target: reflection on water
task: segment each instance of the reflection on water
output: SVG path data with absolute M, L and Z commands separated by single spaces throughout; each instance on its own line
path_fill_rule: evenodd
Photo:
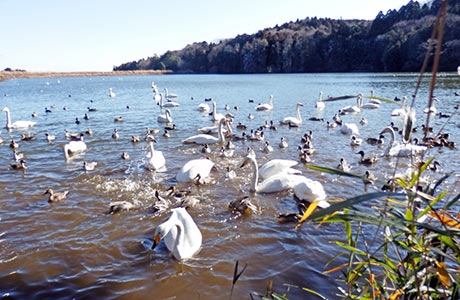
M 368 167 L 358 164 L 358 151 L 380 155 L 387 145 L 374 146 L 366 143 L 352 148 L 349 138 L 341 134 L 339 129 L 327 129 L 325 122 L 308 120 L 313 117 L 329 120 L 343 106 L 356 104 L 355 99 L 327 103 L 324 110 L 318 111 L 313 107 L 321 90 L 325 97 L 364 93 L 392 99 L 414 93 L 415 75 L 365 74 L 302 74 L 270 75 L 195 75 L 70 78 L 50 79 L 20 79 L 0 83 L 2 106 L 10 107 L 12 120 L 37 120 L 37 126 L 27 131 L 2 129 L 0 184 L 0 291 L 16 298 L 72 297 L 129 298 L 163 298 L 212 299 L 229 296 L 235 260 L 249 265 L 235 288 L 234 299 L 248 298 L 251 291 L 263 292 L 271 278 L 276 291 L 285 291 L 284 283 L 312 288 L 333 299 L 336 292 L 334 278 L 322 274 L 326 262 L 339 251 L 329 241 L 341 238 L 342 227 L 324 223 L 319 229 L 307 224 L 294 231 L 294 224 L 279 224 L 275 218 L 281 213 L 297 211 L 296 204 L 290 192 L 265 195 L 251 194 L 249 199 L 259 209 L 253 214 L 244 217 L 228 210 L 229 201 L 248 194 L 252 173 L 251 168 L 239 168 L 248 146 L 256 151 L 259 165 L 273 158 L 298 159 L 297 146 L 305 132 L 313 131 L 313 164 L 336 167 L 342 156 L 352 165 L 351 172 L 362 175 Z M 151 251 L 154 228 L 168 218 L 170 212 L 153 210 L 156 190 L 164 194 L 172 184 L 179 190 L 187 190 L 200 202 L 188 210 L 204 235 L 202 249 L 193 259 L 183 262 L 174 261 L 162 245 Z M 181 140 L 197 133 L 196 128 L 213 125 L 208 114 L 198 112 L 197 107 L 206 98 L 214 98 L 219 113 L 232 112 L 236 121 L 248 126 L 247 133 L 273 119 L 277 127 L 277 131 L 265 129 L 265 140 L 270 140 L 275 152 L 263 153 L 264 143 L 255 141 L 234 141 L 236 148 L 233 157 L 221 157 L 218 146 L 211 146 L 212 152 L 204 155 L 200 146 L 182 145 Z M 295 167 L 306 176 L 322 182 L 329 198 L 346 198 L 363 193 L 362 181 L 317 173 L 300 164 Z M 342 116 L 344 122 L 358 124 L 363 117 L 368 120 L 367 126 L 358 125 L 361 138 L 374 137 L 393 120 L 390 112 L 398 106 L 382 103 L 379 109 Z M 175 175 L 188 160 L 207 156 L 215 163 L 218 169 L 211 173 L 213 183 L 209 185 L 176 184 Z M 157 123 L 157 116 L 162 112 L 152 99 L 151 81 L 177 95 L 180 107 L 170 109 L 177 130 L 171 130 L 169 138 L 162 137 L 163 125 Z M 148 149 L 146 142 L 131 143 L 132 135 L 144 137 L 147 127 L 160 129 L 154 149 L 162 151 L 166 159 L 167 172 L 158 173 L 145 169 Z M 436 95 L 441 101 L 436 103 L 437 110 L 449 114 L 458 101 L 454 93 L 460 86 L 460 77 L 447 77 L 438 79 Z M 65 132 L 84 132 L 92 128 L 93 136 L 84 135 L 89 150 L 68 161 L 64 159 Z M 459 150 L 432 148 L 428 156 L 436 155 L 444 172 L 457 171 L 459 166 Z M 396 160 L 380 158 L 378 163 L 368 168 L 382 181 L 394 174 Z M 18 152 L 23 153 L 28 168 L 25 172 L 8 170 L 14 156 L 8 145 L 13 138 L 19 145 Z M 295 116 L 295 104 L 301 102 L 302 127 L 296 128 L 277 125 L 284 117 Z M 416 103 L 418 126 L 423 122 L 427 96 L 428 78 Z M 58 191 L 70 190 L 67 200 L 50 204 L 43 193 L 49 188 Z M 111 215 L 106 214 L 111 202 L 126 201 L 134 205 L 130 210 Z M 459 134 L 455 127 L 460 122 L 456 116 L 445 125 L 452 141 L 459 141 Z M 272 112 L 258 112 L 253 108 L 260 103 L 268 103 L 270 94 L 274 95 Z M 447 121 L 434 116 L 430 123 L 437 131 Z M 36 134 L 36 141 L 20 141 L 20 133 Z M 93 171 L 84 172 L 83 161 L 99 163 Z M 280 150 L 278 144 L 284 135 L 290 147 Z M 295 298 L 306 297 L 301 291 L 293 290 L 288 293 Z M 44 139 L 47 132 L 57 136 L 56 140 L 49 143 Z M 232 179 L 225 176 L 228 167 L 238 175 Z M 119 140 L 112 139 L 113 128 L 118 128 Z M 130 154 L 130 160 L 120 159 L 123 152 Z M 410 166 L 410 161 L 400 160 L 402 167 Z M 442 175 L 430 172 L 428 180 Z M 109 87 L 117 96 L 108 97 Z M 120 115 L 124 122 L 113 122 Z M 249 112 L 255 116 L 253 120 L 248 119 Z M 54 105 L 49 114 L 44 111 Z M 88 113 L 88 107 L 98 109 Z M 234 128 L 240 136 L 243 131 Z M 230 111 L 223 110 L 227 103 Z M 87 112 L 89 120 L 82 118 Z M 0 121 L 7 122 L 3 114 Z

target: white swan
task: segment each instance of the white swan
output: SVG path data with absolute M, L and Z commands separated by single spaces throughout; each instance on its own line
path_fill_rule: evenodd
M 301 182 L 301 178 L 302 176 L 283 173 L 271 176 L 266 179 L 259 184 L 258 185 L 258 181 L 259 173 L 257 163 L 254 151 L 252 149 L 246 157 L 241 166 L 242 168 L 249 163 L 252 163 L 253 169 L 253 176 L 250 190 L 253 192 L 262 193 L 272 193 L 279 192 L 293 188 L 297 183 Z
M 163 239 L 167 248 L 174 256 L 178 260 L 185 260 L 190 258 L 200 250 L 202 243 L 202 234 L 194 221 L 184 207 L 180 207 L 171 209 L 172 213 L 168 220 L 159 225 L 155 230 L 154 238 L 154 242 L 152 249 Z
M 164 104 L 163 98 L 164 98 L 162 93 L 160 93 L 160 106 L 161 108 L 166 107 L 176 107 L 180 106 L 180 104 L 176 102 L 169 101 L 165 103 Z
M 298 176 L 302 180 L 295 185 L 293 189 L 295 196 L 301 200 L 305 200 L 309 202 L 318 202 L 318 207 L 322 208 L 326 208 L 331 205 L 326 201 L 326 194 L 322 185 L 320 182 L 312 180 L 303 176 Z
M 11 120 L 10 111 L 8 107 L 5 107 L 1 110 L 6 113 L 6 117 L 7 119 L 6 123 L 5 128 L 10 129 L 26 129 L 35 126 L 37 122 L 29 121 L 17 121 L 13 123 L 11 123 Z
M 368 103 L 362 104 L 363 93 L 362 95 L 362 93 L 358 96 L 362 98 L 361 99 L 360 108 L 365 109 L 378 109 L 380 106 L 380 101 L 376 99 L 370 99 Z M 374 97 L 374 93 L 372 89 L 371 93 L 371 97 Z
M 344 123 L 340 130 L 341 130 L 341 133 L 348 135 L 359 135 L 359 130 L 356 124 L 350 123 Z
M 155 138 L 151 135 L 150 135 L 148 136 L 147 137 L 147 141 L 149 145 L 150 151 L 147 155 L 148 158 L 149 156 L 149 160 L 146 166 L 148 169 L 155 170 L 161 170 L 165 169 L 165 166 L 166 162 L 163 153 L 159 151 L 154 150 L 153 142 L 156 142 Z
M 301 174 L 301 171 L 291 168 L 298 164 L 298 162 L 293 160 L 279 159 L 274 159 L 265 163 L 259 170 L 259 174 L 262 179 L 266 179 L 272 176 L 277 175 L 282 173 L 285 174 L 292 174 L 290 175 L 298 174 L 296 175 Z
M 255 109 L 258 111 L 269 111 L 273 109 L 273 95 L 270 95 L 269 104 L 261 104 L 256 106 Z
M 215 123 L 216 122 L 226 117 L 223 114 L 217 113 L 216 108 L 216 102 L 214 101 L 212 101 L 213 110 L 212 113 L 212 119 Z
M 172 123 L 171 111 L 168 109 L 166 109 L 165 114 L 162 114 L 157 117 L 157 121 L 160 123 Z
M 210 109 L 209 105 L 205 103 L 200 103 L 198 106 L 197 110 L 201 112 L 208 112 Z
M 319 98 L 316 103 L 315 106 L 318 109 L 324 109 L 325 107 L 325 103 L 326 102 L 322 101 L 323 92 L 321 91 L 319 95 Z
M 68 159 L 73 155 L 76 154 L 81 153 L 87 150 L 87 147 L 84 141 L 82 140 L 78 141 L 70 141 L 69 143 L 64 146 L 64 150 L 65 158 Z
M 225 142 L 225 138 L 222 131 L 223 126 L 226 122 L 226 118 L 225 117 L 221 119 L 220 119 L 219 123 L 218 132 L 218 137 L 213 136 L 208 134 L 201 134 L 189 137 L 183 140 L 182 139 L 182 143 L 187 144 L 212 144 Z
M 297 103 L 296 108 L 296 117 L 287 117 L 283 119 L 283 120 L 279 122 L 284 125 L 288 125 L 294 127 L 299 127 L 302 123 L 302 121 L 300 113 L 300 107 L 304 105 L 301 103 Z
M 355 106 L 346 106 L 343 108 L 341 110 L 346 113 L 359 113 L 361 111 L 362 101 L 362 94 L 359 94 L 357 98 L 357 105 Z
M 424 113 L 429 114 L 427 113 L 434 114 L 438 111 L 437 110 L 435 106 L 435 102 L 437 102 L 440 100 L 437 98 L 433 97 L 432 100 L 433 100 L 431 106 L 429 108 L 425 108 L 424 111 Z
M 427 146 L 422 146 L 410 144 L 403 144 L 393 145 L 394 143 L 395 138 L 395 134 L 394 130 L 390 127 L 388 127 L 383 130 L 382 130 L 380 134 L 385 134 L 383 133 L 389 132 L 391 136 L 391 139 L 386 149 L 385 150 L 383 155 L 386 156 L 403 157 L 407 157 L 418 154 L 427 150 Z
M 163 89 L 165 90 L 165 95 L 166 99 L 173 98 L 175 98 L 179 96 L 176 94 L 168 93 L 168 89 L 167 88 Z
M 176 180 L 179 182 L 189 182 L 195 180 L 199 174 L 200 178 L 204 179 L 208 177 L 212 168 L 214 164 L 211 160 L 207 159 L 195 159 L 187 162 L 181 169 L 176 176 Z
M 112 90 L 112 88 L 109 88 L 109 97 L 115 97 L 116 95 Z

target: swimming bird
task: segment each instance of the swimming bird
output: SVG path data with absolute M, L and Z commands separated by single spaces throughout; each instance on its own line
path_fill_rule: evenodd
M 410 156 L 419 154 L 427 150 L 426 146 L 415 145 L 411 144 L 402 144 L 394 145 L 395 135 L 394 129 L 390 127 L 386 127 L 385 129 L 381 131 L 381 135 L 385 133 L 389 132 L 390 134 L 391 139 L 387 147 L 384 151 L 383 155 L 385 156 L 404 157 L 408 157 Z
M 279 147 L 282 148 L 287 148 L 288 146 L 288 142 L 287 144 L 286 140 L 284 136 L 282 137 L 281 138 L 281 142 L 280 140 Z
M 373 185 L 375 183 L 376 179 L 375 175 L 373 174 L 368 170 L 366 170 L 364 177 L 363 175 L 364 190 L 367 191 L 367 187 L 369 184 Z
M 377 162 L 377 157 L 374 156 L 370 157 L 365 157 L 365 154 L 362 150 L 355 154 L 359 154 L 361 157 L 360 161 L 358 162 L 361 164 L 367 165 L 371 165 Z
M 146 168 L 151 170 L 155 170 L 157 171 L 162 170 L 165 168 L 166 162 L 163 153 L 160 151 L 154 150 L 154 148 L 153 143 L 157 141 L 155 139 L 153 136 L 149 135 L 147 138 L 147 140 L 150 151 L 147 156 L 149 159 L 147 165 L 146 163 Z
M 166 138 L 169 138 L 171 136 L 168 130 L 166 128 L 162 136 Z
M 211 153 L 211 150 L 208 144 L 204 144 L 203 149 L 202 147 L 201 152 L 206 154 Z
M 98 109 L 94 108 L 87 107 L 88 111 L 92 112 L 97 111 L 97 110 Z
M 66 190 L 66 191 L 59 192 L 55 192 L 51 189 L 49 189 L 42 195 L 49 195 L 48 200 L 48 202 L 58 202 L 63 200 L 66 198 L 70 191 Z
M 299 182 L 301 176 L 297 175 L 293 175 L 285 173 L 281 173 L 271 176 L 259 183 L 258 184 L 259 172 L 256 159 L 255 152 L 251 149 L 240 167 L 242 168 L 249 163 L 251 163 L 253 167 L 253 176 L 251 186 L 250 188 L 251 192 L 264 193 L 272 193 L 279 192 L 293 188 L 295 184 Z
M 45 113 L 51 113 L 52 111 L 46 107 L 45 108 Z
M 212 121 L 217 122 L 226 117 L 223 114 L 217 113 L 216 107 L 216 103 L 217 102 L 213 101 L 212 102 L 213 109 L 211 115 L 212 113 Z
M 117 128 L 114 128 L 114 133 L 113 131 L 112 138 L 115 139 L 119 139 L 119 135 L 118 130 Z
M 166 107 L 179 107 L 180 105 L 180 104 L 176 102 L 168 101 L 164 103 L 163 100 L 163 95 L 164 94 L 160 93 L 160 104 L 159 104 L 161 108 Z
M 130 155 L 126 152 L 123 152 L 121 156 L 122 159 L 126 160 L 130 159 Z
M 84 161 L 83 164 L 83 169 L 86 171 L 90 171 L 94 170 L 97 165 L 97 162 L 90 162 Z
M 23 133 L 21 135 L 21 140 L 24 141 L 31 141 L 36 140 L 35 136 L 33 134 L 29 134 L 27 135 Z
M 12 140 L 11 141 L 11 142 L 9 146 L 11 147 L 9 148 L 15 149 L 19 148 L 19 145 L 16 141 Z
M 219 123 L 218 132 L 218 137 L 215 137 L 211 135 L 207 134 L 200 134 L 189 137 L 183 140 L 182 139 L 182 143 L 187 144 L 212 144 L 225 142 L 225 137 L 223 134 L 222 129 L 224 125 L 227 121 L 225 117 L 221 119 L 220 119 Z
M 361 99 L 361 103 L 360 108 L 367 109 L 378 109 L 380 106 L 380 101 L 376 99 L 370 99 L 368 103 L 362 104 L 362 100 L 363 94 L 361 93 L 360 95 Z M 371 91 L 371 98 L 373 98 L 373 91 Z
M 230 169 L 230 167 L 227 167 L 225 177 L 231 179 L 237 178 L 236 177 L 236 173 L 235 171 Z
M 70 156 L 80 153 L 81 153 L 87 150 L 87 147 L 84 141 L 82 136 L 80 141 L 71 141 L 67 144 L 64 146 L 64 150 L 65 158 L 69 160 Z
M 178 95 L 173 93 L 169 93 L 168 89 L 166 88 L 164 88 L 165 93 L 165 97 L 166 99 L 173 98 L 177 98 L 178 96 Z
M 18 162 L 24 158 L 24 154 L 22 153 L 18 153 L 16 148 L 13 148 L 13 159 L 17 162 Z
M 340 132 L 347 135 L 355 135 L 355 136 L 359 135 L 359 130 L 356 124 L 350 123 L 344 123 L 341 127 Z
M 135 206 L 131 203 L 127 201 L 113 201 L 115 202 L 110 202 L 109 210 L 105 213 L 108 214 L 114 214 L 123 211 L 128 211 Z
M 401 101 L 401 108 L 395 109 L 392 111 L 391 116 L 396 117 L 405 117 L 407 113 L 407 110 L 405 106 L 405 103 L 407 99 L 407 96 L 403 96 L 402 100 Z
M 424 110 L 424 114 L 425 113 L 435 114 L 437 111 L 437 110 L 435 106 L 435 102 L 438 102 L 439 100 L 438 98 L 434 97 L 433 96 L 431 106 L 429 108 L 425 108 Z
M 135 144 L 136 143 L 140 142 L 140 140 L 141 140 L 139 136 L 137 136 L 133 135 L 131 138 L 131 142 Z
M 202 242 L 202 235 L 198 227 L 185 208 L 181 207 L 177 208 L 171 209 L 171 215 L 168 220 L 159 225 L 155 230 L 154 237 L 154 242 L 152 246 L 153 250 L 161 240 L 163 240 L 167 248 L 174 256 L 178 260 L 185 260 L 190 258 L 200 250 Z
M 109 97 L 114 97 L 117 95 L 113 92 L 112 88 L 109 88 L 109 95 L 108 93 Z
M 354 135 L 352 135 L 351 138 L 351 146 L 360 146 L 362 143 L 362 139 L 358 138 Z
M 121 116 L 114 118 L 114 122 L 123 122 L 123 120 L 122 116 Z
M 349 172 L 351 168 L 351 167 L 346 161 L 343 157 L 342 159 L 341 157 L 339 165 L 338 164 L 337 169 L 341 170 L 345 172 Z
M 254 118 L 254 115 L 251 113 L 248 114 L 248 119 L 251 120 L 255 119 Z
M 13 123 L 11 123 L 11 118 L 10 111 L 8 107 L 5 107 L 1 110 L 6 113 L 6 119 L 7 117 L 5 128 L 10 129 L 26 129 L 34 126 L 38 123 L 37 122 L 29 121 L 17 121 Z
M 325 107 L 325 103 L 322 99 L 323 93 L 322 90 L 319 94 L 319 98 L 316 103 L 315 106 L 318 109 L 324 109 Z
M 166 109 L 165 114 L 162 114 L 157 117 L 157 121 L 160 123 L 172 123 L 171 111 L 168 109 Z
M 357 105 L 355 106 L 346 106 L 341 109 L 342 112 L 347 113 L 358 113 L 361 111 L 362 101 L 362 94 L 359 94 L 357 98 Z
M 78 116 L 75 120 L 75 124 L 77 124 L 77 125 L 81 123 L 78 118 Z
M 37 116 L 37 113 L 35 112 L 34 112 L 30 115 L 34 118 L 38 117 Z
M 197 110 L 200 112 L 208 112 L 210 109 L 209 105 L 205 103 L 200 103 L 198 106 Z
M 367 125 L 368 121 L 364 118 L 362 118 L 359 123 L 363 126 Z
M 244 196 L 246 197 L 235 199 L 229 202 L 228 206 L 231 210 L 239 212 L 243 214 L 248 214 L 257 212 L 257 208 L 255 205 L 251 203 L 248 196 Z
M 367 138 L 366 141 L 368 144 L 375 145 L 380 145 L 384 143 L 384 137 L 383 135 L 379 135 L 379 138 L 375 138 L 371 137 Z
M 90 118 L 88 114 L 86 113 L 85 112 L 84 118 L 85 120 L 89 120 Z
M 283 120 L 279 122 L 284 125 L 288 125 L 291 127 L 299 127 L 302 123 L 302 121 L 300 113 L 300 107 L 304 105 L 301 103 L 297 103 L 296 108 L 296 117 L 287 117 L 283 119 Z
M 27 168 L 26 164 L 25 166 L 25 161 L 21 159 L 19 163 L 16 163 L 10 164 L 10 169 L 15 170 L 24 170 L 24 172 Z
M 301 201 L 306 201 L 311 203 L 314 202 L 318 202 L 317 206 L 321 208 L 326 208 L 331 205 L 325 200 L 327 196 L 322 185 L 319 181 L 312 180 L 304 176 L 297 176 L 301 182 L 296 183 L 293 188 L 294 193 L 297 198 Z
M 273 95 L 270 95 L 269 102 L 268 104 L 260 104 L 255 107 L 256 110 L 259 111 L 269 111 L 273 110 Z
M 213 168 L 214 164 L 211 160 L 207 159 L 195 159 L 187 162 L 176 175 L 176 180 L 179 182 L 190 182 L 196 179 L 198 175 L 203 179 L 208 177 L 212 168 Z

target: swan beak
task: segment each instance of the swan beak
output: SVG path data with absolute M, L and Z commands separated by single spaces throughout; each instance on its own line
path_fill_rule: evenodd
M 248 160 L 246 158 L 241 165 L 240 168 L 241 168 L 248 164 Z
M 153 242 L 151 250 L 152 249 L 153 249 L 157 246 L 160 241 L 160 237 L 159 235 L 155 235 L 154 238 L 154 244 Z

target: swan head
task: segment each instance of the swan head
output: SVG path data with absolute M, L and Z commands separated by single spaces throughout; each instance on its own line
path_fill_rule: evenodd
M 149 135 L 148 135 L 146 139 L 147 139 L 147 142 L 156 142 L 155 138 L 153 137 L 155 136 Z
M 389 127 L 387 127 L 381 131 L 379 135 L 384 135 L 382 134 L 389 132 L 393 132 L 394 134 L 394 132 L 393 128 Z
M 304 105 L 301 103 L 297 103 L 297 107 L 300 107 Z
M 2 112 L 9 112 L 9 108 L 8 107 L 4 107 L 2 110 Z

